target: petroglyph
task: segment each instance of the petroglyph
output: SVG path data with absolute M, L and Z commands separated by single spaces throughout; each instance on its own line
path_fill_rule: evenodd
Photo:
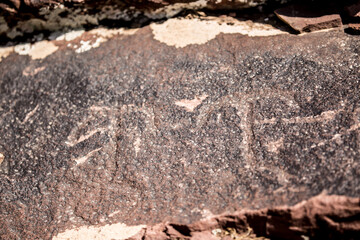
M 292 101 L 294 97 L 292 92 L 287 91 L 275 90 L 267 90 L 263 91 L 257 91 L 249 94 L 239 93 L 222 97 L 219 100 L 201 108 L 200 113 L 197 120 L 197 129 L 201 128 L 205 123 L 210 113 L 221 107 L 225 106 L 229 106 L 237 108 L 237 114 L 241 119 L 240 127 L 242 130 L 243 139 L 241 147 L 244 159 L 246 159 L 249 165 L 248 167 L 256 165 L 255 157 L 252 148 L 254 145 L 254 130 L 253 130 L 255 122 L 253 110 L 253 105 L 255 101 L 260 99 L 267 98 L 277 98 Z M 271 119 L 266 122 L 271 123 L 275 122 Z
M 351 125 L 348 129 L 341 129 L 339 133 L 335 134 L 331 139 L 322 141 L 317 144 L 312 145 L 311 148 L 320 147 L 330 142 L 336 142 L 337 144 L 341 144 L 342 142 L 341 138 L 343 137 L 341 136 L 347 135 L 354 131 L 356 131 L 360 129 L 360 115 L 358 115 L 360 112 L 360 108 L 358 108 L 354 110 L 352 116 L 354 123 L 355 124 Z M 341 110 L 337 111 L 335 112 L 341 112 L 339 111 Z
M 81 164 L 87 161 L 88 159 L 89 158 L 95 153 L 101 150 L 103 148 L 98 148 L 90 152 L 84 156 L 80 157 L 81 158 L 74 159 L 77 165 Z
M 74 158 L 77 164 L 83 163 L 90 157 L 95 153 L 101 150 L 108 151 L 112 152 L 116 143 L 115 137 L 116 127 L 116 109 L 105 107 L 97 106 L 93 106 L 89 108 L 89 112 L 87 116 L 74 127 L 68 136 L 65 144 L 69 147 L 74 149 L 74 153 L 81 152 L 83 147 L 78 148 L 78 145 L 83 143 L 87 141 L 93 141 L 98 142 L 102 146 L 95 149 L 89 149 L 91 150 L 80 157 Z
M 270 165 L 257 161 L 256 154 L 252 148 L 257 144 L 258 138 L 255 128 L 261 128 L 262 125 L 274 125 L 278 123 L 283 124 L 305 124 L 326 123 L 335 120 L 336 116 L 345 110 L 343 107 L 333 110 L 324 111 L 318 115 L 302 117 L 298 116 L 291 118 L 282 117 L 263 119 L 257 119 L 259 116 L 254 116 L 255 104 L 257 100 L 263 100 L 267 98 L 272 99 L 281 99 L 291 109 L 295 110 L 300 108 L 294 102 L 294 92 L 276 90 L 265 90 L 261 91 L 256 91 L 248 94 L 238 93 L 222 97 L 216 101 L 200 107 L 199 111 L 200 113 L 197 119 L 197 128 L 199 129 L 208 121 L 208 117 L 213 112 L 223 107 L 235 107 L 237 110 L 237 115 L 241 118 L 240 127 L 242 130 L 242 143 L 240 147 L 243 156 L 246 161 L 245 169 L 256 169 L 264 174 L 266 169 L 277 176 L 278 183 L 282 185 L 287 185 L 290 179 L 296 177 L 277 166 Z M 356 113 L 360 112 L 359 108 L 354 111 L 354 124 L 347 129 L 341 130 L 339 134 L 334 135 L 331 139 L 319 142 L 318 144 L 313 145 L 313 147 L 321 146 L 329 142 L 334 141 L 341 143 L 341 135 L 347 134 L 360 128 L 360 122 L 359 117 L 355 117 Z M 268 152 L 278 154 L 282 148 L 285 149 L 285 139 L 283 137 L 273 140 L 269 139 L 265 142 L 259 144 L 264 144 Z M 311 140 L 316 143 L 317 139 Z
M 185 99 L 181 100 L 175 102 L 175 105 L 182 107 L 184 107 L 187 111 L 192 112 L 193 112 L 195 108 L 201 104 L 203 100 L 205 100 L 207 97 L 207 95 L 202 95 L 204 96 L 196 97 L 192 100 Z
M 94 134 L 99 133 L 103 133 L 108 129 L 104 128 L 98 128 L 100 129 L 95 129 L 88 132 L 87 134 L 83 135 L 82 135 L 76 139 L 74 135 L 70 135 L 68 138 L 68 141 L 64 142 L 71 147 L 75 146 L 75 145 L 84 141 L 88 139 L 94 135 Z
M 27 114 L 22 122 L 22 124 L 24 124 L 35 114 L 39 107 L 39 103 L 37 106 L 36 104 L 36 107 Z
M 154 122 L 155 114 L 153 108 L 145 105 L 139 107 L 131 104 L 120 107 L 108 107 L 94 106 L 90 107 L 87 117 L 82 120 L 72 129 L 65 142 L 67 146 L 76 150 L 75 153 L 76 153 L 82 150 L 77 147 L 81 144 L 87 141 L 98 142 L 102 147 L 90 151 L 80 157 L 74 158 L 78 165 L 84 162 L 96 152 L 101 150 L 106 151 L 110 154 L 117 154 L 116 152 L 118 141 L 116 138 L 120 134 L 125 134 L 133 143 L 135 155 L 136 157 L 141 149 L 142 132 L 145 130 L 147 132 L 155 135 L 156 127 Z M 127 114 L 137 113 L 138 112 L 144 114 L 145 129 L 141 131 L 138 126 L 132 129 L 123 129 L 121 124 L 122 118 Z
M 282 118 L 281 121 L 285 123 L 309 123 L 322 122 L 326 122 L 334 119 L 337 113 L 343 109 L 338 109 L 340 110 L 332 111 L 334 110 L 326 111 L 322 112 L 321 114 L 317 116 L 301 117 L 297 117 L 289 119 L 285 118 Z

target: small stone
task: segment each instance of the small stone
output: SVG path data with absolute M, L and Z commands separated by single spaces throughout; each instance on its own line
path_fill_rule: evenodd
M 0 155 L 0 164 L 4 161 L 5 157 L 1 152 Z
M 275 10 L 275 13 L 280 19 L 286 23 L 295 30 L 299 32 L 306 32 L 317 31 L 317 30 L 333 28 L 342 26 L 341 18 L 339 14 L 333 11 L 325 10 L 317 10 L 316 8 L 302 5 L 290 5 L 290 6 Z

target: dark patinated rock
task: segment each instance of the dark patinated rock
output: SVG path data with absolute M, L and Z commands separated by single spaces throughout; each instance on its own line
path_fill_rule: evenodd
M 278 17 L 290 26 L 295 30 L 299 32 L 309 32 L 318 30 L 338 27 L 342 27 L 342 23 L 340 15 L 335 9 L 324 9 L 312 6 L 313 5 L 291 5 L 277 10 L 276 9 L 275 13 Z
M 323 192 L 357 198 L 360 192 L 359 141 L 360 118 L 359 71 L 359 37 L 347 35 L 341 32 L 312 33 L 303 36 L 283 35 L 260 37 L 218 33 L 200 44 L 170 45 L 175 40 L 186 41 L 178 36 L 167 42 L 167 34 L 160 36 L 153 26 L 140 29 L 133 35 L 122 34 L 107 40 L 84 34 L 81 38 L 17 46 L 15 50 L 22 56 L 9 51 L 0 63 L 0 153 L 4 156 L 0 168 L 0 239 L 49 239 L 68 229 L 85 225 L 101 225 L 121 222 L 129 225 L 157 223 L 163 221 L 176 222 L 169 231 L 174 231 L 211 213 L 216 214 L 242 208 L 270 208 L 275 205 L 294 204 Z M 36 55 L 34 49 L 41 49 Z

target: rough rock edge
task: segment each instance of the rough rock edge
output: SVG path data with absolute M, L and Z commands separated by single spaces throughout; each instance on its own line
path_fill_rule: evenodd
M 353 198 L 344 196 L 332 195 L 325 195 L 321 194 L 306 201 L 301 202 L 294 206 L 290 207 L 277 207 L 269 209 L 253 210 L 244 210 L 229 214 L 223 214 L 210 217 L 188 225 L 184 225 L 168 222 L 146 227 L 128 240 L 153 239 L 159 240 L 172 239 L 209 239 L 210 234 L 216 239 L 220 239 L 214 235 L 214 230 L 227 228 L 234 229 L 238 232 L 246 232 L 250 227 L 257 236 L 263 236 L 276 239 L 290 239 L 294 240 L 313 239 L 355 239 L 360 233 L 360 198 Z

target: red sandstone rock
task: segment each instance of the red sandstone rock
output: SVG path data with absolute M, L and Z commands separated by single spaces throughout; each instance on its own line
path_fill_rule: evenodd
M 299 32 L 309 32 L 318 30 L 338 27 L 342 26 L 341 18 L 339 14 L 333 11 L 327 10 L 319 10 L 311 6 L 299 5 L 293 5 L 286 7 L 282 8 L 275 11 L 275 14 L 282 20 L 295 30 Z
M 352 198 L 343 196 L 331 195 L 333 196 L 320 195 L 302 202 L 292 207 L 278 207 L 270 209 L 256 210 L 246 210 L 230 214 L 224 214 L 205 219 L 189 225 L 182 225 L 171 223 L 162 223 L 148 228 L 142 233 L 130 238 L 130 240 L 145 239 L 163 240 L 168 239 L 217 239 L 221 238 L 213 234 L 215 229 L 221 230 L 228 229 L 233 229 L 238 235 L 251 229 L 258 236 L 264 236 L 273 239 L 282 239 L 301 240 L 305 237 L 319 239 L 355 239 L 360 233 L 360 198 Z M 225 237 L 220 239 L 227 239 Z M 230 236 L 226 236 L 230 239 Z

